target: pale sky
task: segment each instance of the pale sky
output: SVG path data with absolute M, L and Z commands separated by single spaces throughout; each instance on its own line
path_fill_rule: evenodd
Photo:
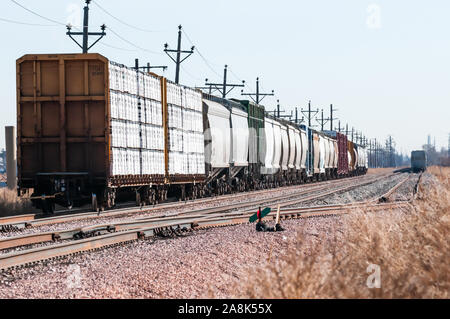
M 169 79 L 174 80 L 174 64 L 163 52 L 163 44 L 168 42 L 172 49 L 176 47 L 177 27 L 179 23 L 199 51 L 183 63 L 180 80 L 183 85 L 203 86 L 205 78 L 220 83 L 225 63 L 230 66 L 229 80 L 235 82 L 244 79 L 248 82 L 247 92 L 255 89 L 255 80 L 259 75 L 264 91 L 275 90 L 276 98 L 267 97 L 263 102 L 267 110 L 275 109 L 277 97 L 283 108 L 290 112 L 296 106 L 305 108 L 310 99 L 314 108 L 325 108 L 327 117 L 330 103 L 338 109 L 336 115 L 343 125 L 347 123 L 371 138 L 384 139 L 391 133 L 397 143 L 397 149 L 405 153 L 421 148 L 429 134 L 436 138 L 437 147 L 447 147 L 450 115 L 450 1 L 380 0 L 376 1 L 356 0 L 278 1 L 258 0 L 199 0 L 183 1 L 93 0 L 113 16 L 104 12 L 92 2 L 90 6 L 90 31 L 97 31 L 102 23 L 107 24 L 107 36 L 89 52 L 99 53 L 119 63 L 134 65 L 134 58 L 139 58 L 142 64 L 150 62 L 154 65 L 168 65 L 169 69 L 164 73 Z M 14 0 L 27 8 L 56 22 L 52 22 L 32 14 L 8 0 L 3 0 L 0 18 L 2 45 L 0 64 L 0 126 L 0 148 L 4 147 L 4 126 L 16 124 L 15 60 L 27 53 L 77 53 L 81 50 L 65 34 L 65 27 L 56 23 L 81 25 L 84 1 L 78 0 Z M 183 49 L 189 49 L 192 44 L 183 33 Z M 236 90 L 229 97 L 240 98 L 240 90 Z M 6 20 L 39 25 L 24 25 L 3 21 Z

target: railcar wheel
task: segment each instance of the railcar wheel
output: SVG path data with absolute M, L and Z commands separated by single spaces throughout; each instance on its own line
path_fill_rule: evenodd
M 96 194 L 92 194 L 91 197 L 91 201 L 92 209 L 94 212 L 98 212 L 99 210 L 97 195 Z
M 53 214 L 55 209 L 55 204 L 50 199 L 46 199 L 42 202 L 44 202 L 44 213 L 51 214 Z
M 141 206 L 141 195 L 139 191 L 136 191 L 136 206 Z
M 180 201 L 185 201 L 186 199 L 186 190 L 185 185 L 181 185 L 183 186 L 180 186 L 180 191 L 181 195 L 180 197 Z

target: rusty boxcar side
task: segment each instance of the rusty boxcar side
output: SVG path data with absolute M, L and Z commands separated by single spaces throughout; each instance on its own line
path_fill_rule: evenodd
M 108 60 L 97 54 L 64 54 L 50 55 L 42 54 L 40 55 L 26 55 L 16 61 L 17 83 L 17 125 L 18 181 L 20 189 L 36 187 L 39 179 L 49 175 L 63 177 L 72 175 L 80 187 L 85 177 L 89 175 L 93 184 L 104 184 L 109 170 L 109 108 L 107 107 L 109 95 L 108 84 Z

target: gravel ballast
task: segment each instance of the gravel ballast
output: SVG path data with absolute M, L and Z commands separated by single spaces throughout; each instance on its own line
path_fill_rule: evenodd
M 307 245 L 313 245 L 318 241 L 333 240 L 341 226 L 341 216 L 333 216 L 283 221 L 282 225 L 287 231 L 276 233 L 257 233 L 254 224 L 249 224 L 195 231 L 179 238 L 143 240 L 73 256 L 64 257 L 59 260 L 39 262 L 37 265 L 0 272 L 0 298 L 200 298 L 217 297 L 230 298 L 236 293 L 231 290 L 235 283 L 244 281 L 249 271 L 257 271 L 261 264 L 283 256 L 290 245 L 295 243 L 298 238 L 297 232 L 301 228 L 303 234 L 307 234 L 304 239 Z M 320 205 L 367 199 L 384 193 L 407 175 L 402 174 L 352 191 L 334 195 L 322 202 L 316 201 L 307 204 L 312 205 Z M 408 182 L 398 190 L 407 194 L 409 186 L 413 187 L 415 182 Z
M 307 191 L 311 188 L 316 188 L 321 186 L 321 184 L 309 184 L 269 190 L 269 192 L 249 192 L 246 196 L 224 197 L 218 197 L 213 200 L 201 203 L 194 203 L 190 202 L 186 204 L 180 203 L 179 207 L 163 208 L 153 211 L 142 211 L 115 216 L 99 215 L 99 217 L 87 219 L 82 219 L 54 224 L 45 225 L 22 229 L 17 229 L 16 231 L 0 232 L 0 239 L 3 238 L 30 234 L 46 232 L 54 232 L 72 229 L 78 229 L 83 227 L 128 221 L 132 219 L 150 217 L 163 214 L 169 216 L 195 209 L 211 208 L 229 204 L 240 203 L 255 200 L 259 200 L 275 197 L 288 195 L 292 194 L 292 198 L 301 197 L 304 195 L 296 195 L 298 192 Z M 343 183 L 351 183 L 348 179 L 332 181 L 333 184 L 328 187 L 332 188 L 337 188 Z M 356 179 L 356 182 L 360 179 Z

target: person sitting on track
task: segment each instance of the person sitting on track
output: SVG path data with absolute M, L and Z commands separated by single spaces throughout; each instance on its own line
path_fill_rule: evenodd
M 256 231 L 259 232 L 269 232 L 282 231 L 284 230 L 278 222 L 275 226 L 276 227 L 268 227 L 266 223 L 262 221 L 261 211 L 261 207 L 258 208 L 257 215 L 258 221 L 256 225 Z

